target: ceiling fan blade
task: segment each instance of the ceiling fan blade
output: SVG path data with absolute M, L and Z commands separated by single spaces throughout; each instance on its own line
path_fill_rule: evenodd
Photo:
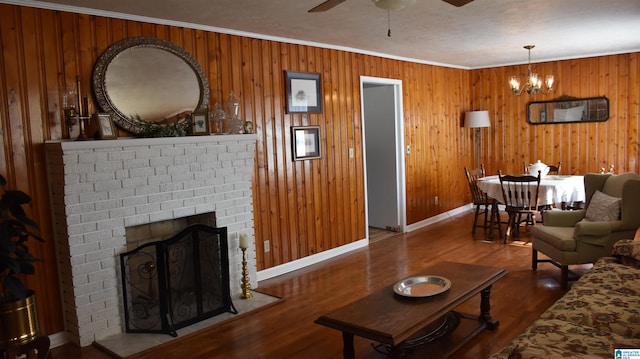
M 326 11 L 332 8 L 345 1 L 346 0 L 326 0 L 326 1 L 315 7 L 309 10 L 308 12 L 321 12 Z
M 448 3 L 457 7 L 460 7 L 465 5 L 473 1 L 474 0 L 442 0 Z

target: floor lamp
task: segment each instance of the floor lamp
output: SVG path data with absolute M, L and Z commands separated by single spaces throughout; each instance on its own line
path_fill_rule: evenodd
M 490 120 L 488 111 L 471 111 L 465 113 L 464 124 L 464 128 L 475 128 L 475 168 L 480 168 L 479 149 L 481 137 L 480 136 L 480 128 L 490 127 Z

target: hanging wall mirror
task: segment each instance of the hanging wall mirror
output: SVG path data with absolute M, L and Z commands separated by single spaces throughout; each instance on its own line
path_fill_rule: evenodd
M 193 112 L 206 113 L 208 109 L 209 93 L 209 86 L 206 76 L 197 61 L 183 49 L 167 41 L 155 38 L 137 37 L 119 41 L 108 48 L 98 59 L 93 70 L 93 87 L 96 99 L 102 110 L 110 114 L 116 123 L 124 129 L 134 134 L 140 134 L 151 124 L 170 123 L 183 118 Z
M 584 98 L 576 98 L 565 96 L 555 100 L 547 101 L 530 102 L 527 107 L 527 121 L 532 124 L 543 124 L 587 122 L 605 122 L 609 117 L 609 102 L 606 97 Z

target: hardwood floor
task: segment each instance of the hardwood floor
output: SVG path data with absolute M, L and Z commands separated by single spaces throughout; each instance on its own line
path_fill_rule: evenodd
M 369 227 L 369 242 L 370 244 L 381 240 L 387 239 L 400 233 L 392 231 L 373 227 Z
M 218 358 L 340 358 L 342 354 L 342 337 L 340 332 L 313 323 L 319 316 L 393 283 L 439 261 L 452 261 L 502 267 L 510 273 L 492 287 L 491 315 L 501 323 L 496 331 L 485 330 L 459 350 L 454 356 L 458 358 L 485 358 L 497 351 L 523 330 L 547 308 L 564 294 L 558 283 L 560 273 L 558 269 L 548 264 L 540 266 L 536 272 L 531 270 L 531 249 L 527 244 L 526 232 L 521 235 L 520 244 L 504 244 L 499 240 L 488 242 L 483 231 L 479 229 L 475 236 L 471 235 L 472 214 L 464 214 L 407 234 L 401 234 L 373 243 L 369 246 L 294 272 L 260 282 L 257 290 L 284 298 L 280 303 L 251 315 L 244 319 L 222 324 L 181 338 L 173 342 L 130 357 L 127 359 L 170 358 L 209 359 Z M 111 357 L 91 347 L 80 350 L 69 344 L 52 351 L 51 358 L 105 359 Z M 371 341 L 355 337 L 356 358 L 385 358 L 371 348 Z M 462 305 L 459 309 L 472 313 L 479 312 L 479 296 Z M 586 271 L 590 266 L 578 267 L 578 273 Z

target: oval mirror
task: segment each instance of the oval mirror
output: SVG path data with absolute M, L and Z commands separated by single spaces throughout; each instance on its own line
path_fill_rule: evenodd
M 152 123 L 161 124 L 178 120 L 193 112 L 207 113 L 209 97 L 209 85 L 203 71 L 195 59 L 183 49 L 167 41 L 154 38 L 138 37 L 123 40 L 111 45 L 97 60 L 93 72 L 93 87 L 97 102 L 102 110 L 110 114 L 117 125 L 134 134 L 139 134 Z
M 566 96 L 555 100 L 547 101 L 530 102 L 527 107 L 527 119 L 529 123 L 534 124 L 574 123 L 577 122 L 605 122 L 609 117 L 609 102 L 606 97 L 584 98 L 575 98 Z

